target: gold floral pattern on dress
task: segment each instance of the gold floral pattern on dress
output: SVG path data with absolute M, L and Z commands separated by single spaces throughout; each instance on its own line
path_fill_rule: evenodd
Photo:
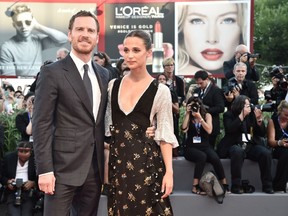
M 144 148 L 143 150 L 143 154 L 146 155 L 147 155 L 148 151 L 147 148 Z
M 135 153 L 134 156 L 134 160 L 136 160 L 140 158 L 140 155 Z
M 171 214 L 170 208 L 166 207 L 164 211 L 165 216 L 170 216 Z
M 133 201 L 137 200 L 136 199 L 132 192 L 129 192 L 128 195 L 128 200 Z
M 151 176 L 149 176 L 145 178 L 144 181 L 144 185 L 150 185 L 151 183 Z
M 140 169 L 139 172 L 141 174 L 143 174 L 144 173 L 144 169 Z
M 153 151 L 153 155 L 154 157 L 158 157 L 159 156 L 157 152 L 155 151 Z
M 153 207 L 147 207 L 146 211 L 145 214 L 146 212 L 145 216 L 149 216 L 153 213 L 152 208 Z
M 126 138 L 128 140 L 132 140 L 133 137 L 131 133 L 129 132 L 131 131 L 125 130 L 124 133 L 124 138 Z
M 126 209 L 128 209 L 128 205 L 127 204 L 123 206 L 124 211 Z M 119 215 L 120 215 L 120 214 L 119 213 Z
M 127 161 L 126 166 L 127 169 L 131 171 L 132 170 L 134 170 L 134 168 L 133 164 L 129 161 Z
M 119 186 L 119 180 L 117 179 L 115 179 L 115 185 L 118 186 Z
M 122 173 L 121 177 L 122 179 L 127 178 L 127 177 L 126 173 Z
M 135 191 L 138 191 L 142 188 L 141 185 L 137 184 L 135 186 Z
M 120 147 L 124 148 L 122 147 L 125 147 L 125 143 L 121 143 L 120 146 Z
M 142 200 L 139 202 L 143 205 L 147 204 L 146 203 L 146 200 Z
M 111 208 L 108 209 L 108 214 L 109 216 L 113 216 L 113 209 Z
M 138 129 L 138 125 L 134 124 L 131 124 L 132 129 L 131 127 L 132 131 L 133 131 Z

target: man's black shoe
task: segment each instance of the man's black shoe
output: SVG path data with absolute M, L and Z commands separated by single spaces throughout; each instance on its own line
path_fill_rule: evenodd
M 263 186 L 262 189 L 263 192 L 269 194 L 274 194 L 274 190 L 273 190 L 272 186 Z
M 243 192 L 244 192 L 242 187 L 239 185 L 232 185 L 231 189 L 231 193 L 238 194 L 243 194 Z

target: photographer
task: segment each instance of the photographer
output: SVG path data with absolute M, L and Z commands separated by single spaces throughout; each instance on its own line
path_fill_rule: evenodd
M 245 79 L 245 77 L 247 73 L 247 66 L 243 62 L 239 62 L 234 65 L 234 69 L 233 72 L 235 76 L 235 77 L 230 79 L 226 88 L 224 88 L 224 94 L 226 101 L 226 105 L 228 109 L 230 109 L 231 103 L 240 95 L 245 95 L 250 98 L 251 103 L 252 103 L 257 106 L 258 102 L 258 98 L 259 100 L 257 88 L 254 82 Z
M 261 174 L 262 187 L 262 191 L 269 194 L 274 193 L 272 186 L 272 176 L 271 171 L 272 157 L 272 153 L 266 146 L 264 139 L 266 131 L 261 110 L 256 108 L 251 109 L 250 99 L 246 96 L 240 94 L 233 102 L 230 110 L 224 113 L 223 118 L 225 132 L 224 136 L 218 145 L 217 150 L 220 158 L 231 158 L 231 173 L 232 183 L 231 192 L 236 194 L 249 193 L 254 192 L 250 187 L 249 191 L 242 187 L 241 174 L 243 163 L 245 158 L 258 162 Z
M 221 181 L 223 185 L 225 190 L 228 190 L 228 187 L 223 167 L 221 162 L 217 154 L 214 149 L 210 146 L 209 141 L 209 136 L 212 131 L 212 119 L 211 114 L 207 113 L 201 100 L 199 99 L 197 94 L 195 94 L 187 100 L 186 113 L 182 124 L 182 128 L 183 132 L 187 133 L 187 137 L 185 141 L 185 147 L 184 156 L 186 160 L 190 161 L 195 163 L 194 179 L 193 180 L 192 193 L 196 194 L 205 195 L 206 193 L 200 188 L 199 183 L 199 179 L 201 178 L 206 162 L 210 162 L 213 167 L 217 176 Z
M 274 112 L 276 115 L 277 108 L 281 101 L 285 99 L 287 93 L 288 83 L 282 67 L 281 66 L 277 66 L 272 69 L 272 70 L 269 74 L 269 75 L 271 78 L 273 86 L 270 90 L 264 92 L 265 99 L 267 103 L 274 103 Z
M 194 79 L 198 87 L 193 91 L 198 94 L 204 105 L 207 112 L 211 114 L 212 118 L 212 122 L 213 128 L 212 132 L 209 137 L 209 142 L 210 144 L 214 149 L 215 145 L 217 136 L 220 134 L 220 113 L 224 113 L 225 104 L 223 95 L 221 89 L 215 84 L 210 80 L 208 72 L 207 72 L 203 70 L 200 70 L 195 73 Z
M 8 215 L 19 216 L 33 216 L 34 200 L 34 190 L 36 186 L 36 175 L 35 168 L 34 159 L 32 151 L 32 142 L 22 141 L 18 143 L 17 150 L 6 155 L 4 157 L 2 169 L 2 175 L 1 184 L 5 186 L 7 191 L 8 196 L 7 197 Z
M 241 44 L 236 47 L 235 56 L 235 57 L 228 61 L 224 61 L 223 66 L 225 78 L 228 80 L 234 77 L 233 70 L 234 65 L 239 62 L 244 62 L 242 63 L 246 64 L 247 68 L 246 80 L 257 81 L 260 79 L 259 74 L 256 70 L 255 63 L 258 57 L 259 59 L 261 55 L 257 54 L 253 54 L 249 53 L 247 46 L 243 45 L 245 44 Z
M 32 121 L 34 102 L 34 94 L 35 93 L 31 92 L 26 95 L 25 96 L 24 100 L 26 101 L 26 111 L 22 113 L 19 113 L 16 117 L 16 127 L 19 131 L 21 134 L 21 140 L 24 141 L 28 141 L 33 142 L 32 131 Z

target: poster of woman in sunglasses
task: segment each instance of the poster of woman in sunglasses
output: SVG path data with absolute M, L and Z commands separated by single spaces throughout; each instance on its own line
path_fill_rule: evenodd
M 58 3 L 50 4 L 38 2 L 27 2 L 17 1 L 14 3 L 9 2 L 5 3 L 1 3 L 0 16 L 1 23 L 0 44 L 0 76 L 34 77 L 38 73 L 43 62 L 47 60 L 55 60 L 57 50 L 61 47 L 69 47 L 67 32 L 67 23 L 72 14 L 77 10 L 88 10 L 95 9 L 95 4 L 66 3 Z

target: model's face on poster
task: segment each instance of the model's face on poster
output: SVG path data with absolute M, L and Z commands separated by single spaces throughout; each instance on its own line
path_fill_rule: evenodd
M 33 29 L 33 18 L 31 13 L 29 12 L 24 12 L 19 14 L 14 17 L 13 18 L 13 26 L 14 26 L 16 30 L 18 35 L 20 35 L 25 38 L 29 36 L 31 33 Z
M 228 60 L 234 55 L 235 47 L 239 44 L 241 32 L 239 24 L 237 7 L 236 4 L 200 4 L 196 5 L 188 5 L 187 15 L 183 27 L 184 45 L 191 61 L 206 70 L 211 71 L 220 69 L 222 66 L 224 61 Z

